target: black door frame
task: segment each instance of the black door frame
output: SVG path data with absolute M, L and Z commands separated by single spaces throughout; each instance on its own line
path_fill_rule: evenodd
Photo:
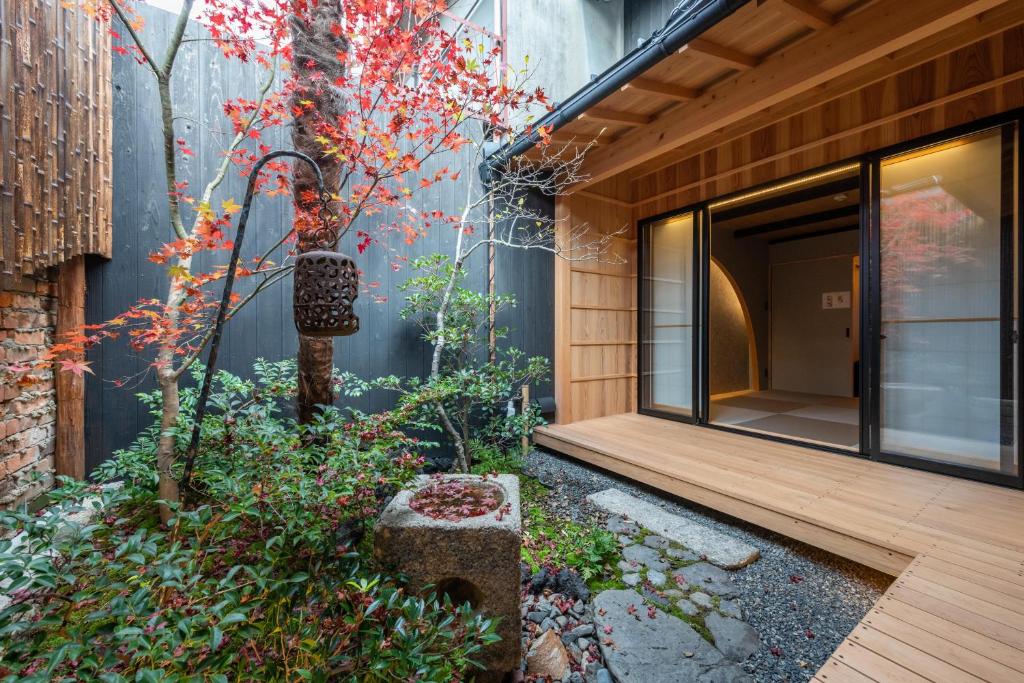
M 1004 328 L 1002 353 L 1016 366 L 1016 386 L 1011 389 L 1015 401 L 1017 476 L 880 451 L 880 305 L 879 238 L 880 204 L 877 197 L 881 159 L 997 127 L 1016 131 L 1014 136 L 1003 138 L 1009 145 L 1010 163 L 1016 154 L 1017 203 L 1024 204 L 1024 107 L 834 163 L 787 176 L 639 220 L 637 236 L 637 409 L 639 413 L 762 439 L 836 453 L 1017 488 L 1024 488 L 1024 345 L 1017 343 L 1018 330 Z M 859 385 L 860 443 L 857 451 L 776 435 L 709 423 L 709 304 L 711 205 L 808 175 L 822 173 L 854 164 L 860 164 L 860 361 L 857 381 Z M 693 322 L 696 344 L 691 348 L 692 410 L 689 416 L 644 407 L 644 246 L 647 228 L 653 223 L 688 213 L 694 214 L 693 274 Z M 1024 268 L 1024 209 L 1018 208 L 1016 219 L 1004 211 L 1003 240 L 1016 238 L 1016 253 L 1011 255 L 1009 267 L 1013 271 L 1012 255 L 1017 259 L 1016 299 L 1018 325 L 1024 314 L 1024 283 L 1020 282 Z M 1005 285 L 1001 303 L 1005 312 L 1008 304 Z M 1002 383 L 1004 394 L 1010 384 Z

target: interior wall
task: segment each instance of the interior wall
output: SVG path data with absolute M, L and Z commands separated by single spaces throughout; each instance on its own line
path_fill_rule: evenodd
M 752 358 L 750 335 L 748 329 L 748 314 L 740 292 L 717 262 L 712 261 L 710 271 L 709 325 L 714 335 L 714 352 L 709 359 L 709 389 L 712 396 L 751 389 L 751 365 L 756 363 L 756 358 Z
M 853 304 L 846 308 L 824 309 L 822 295 L 827 292 L 846 291 L 853 295 L 853 262 L 859 248 L 857 230 L 778 244 L 770 246 L 771 288 L 770 385 L 772 389 L 832 396 L 852 397 L 854 393 L 852 340 L 853 336 Z
M 767 360 L 769 351 L 769 255 L 767 243 L 757 239 L 736 239 L 727 231 L 715 231 L 712 212 L 711 255 L 730 276 L 747 308 L 756 349 L 756 366 L 753 374 L 760 386 L 767 384 Z M 738 362 L 747 352 L 745 346 L 742 351 L 731 337 L 730 326 L 719 327 L 715 321 L 728 321 L 732 286 L 726 278 L 712 278 L 710 282 L 709 315 L 711 342 L 709 346 L 709 372 L 717 367 L 719 386 L 725 386 L 736 381 L 727 381 L 725 368 Z M 724 393 L 726 389 L 716 390 L 716 378 L 713 373 L 709 376 L 711 393 Z M 733 376 L 740 374 L 734 371 L 727 374 Z M 758 388 L 747 383 L 747 388 Z

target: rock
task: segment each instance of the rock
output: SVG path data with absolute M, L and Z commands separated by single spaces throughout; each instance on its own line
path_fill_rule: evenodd
M 549 610 L 548 617 L 554 619 L 560 616 L 562 616 L 562 612 L 560 608 L 556 606 L 551 606 Z
M 558 636 L 552 631 L 547 631 L 533 643 L 527 655 L 527 670 L 530 675 L 540 677 L 549 677 L 560 681 L 566 674 L 570 664 L 568 655 Z
M 640 566 L 638 562 L 628 562 L 624 560 L 619 560 L 617 563 L 617 567 L 624 572 L 637 572 Z
M 531 573 L 529 565 L 524 562 L 520 562 L 520 574 L 521 584 L 525 584 L 527 582 L 531 579 Z
M 521 657 L 519 636 L 521 630 L 520 609 L 522 524 L 518 476 L 505 474 L 487 478 L 487 484 L 499 488 L 505 514 L 487 514 L 453 520 L 435 518 L 418 513 L 409 506 L 415 491 L 432 483 L 431 478 L 422 475 L 413 480 L 410 487 L 396 494 L 379 517 L 374 532 L 374 558 L 383 570 L 402 573 L 407 577 L 410 591 L 418 592 L 431 585 L 432 590 L 450 597 L 455 604 L 467 602 L 486 618 L 497 619 L 497 634 L 501 640 L 480 653 L 478 659 L 487 671 L 509 671 L 517 667 Z M 481 482 L 483 478 L 473 475 L 444 475 L 444 481 Z
M 633 587 L 637 586 L 640 582 L 641 578 L 638 573 L 632 573 L 628 574 L 623 574 L 622 577 L 623 583 L 628 586 Z
M 577 662 L 581 661 L 582 657 L 582 651 L 579 646 L 575 643 L 571 643 L 566 646 L 567 652 L 571 660 Z
M 676 599 L 680 598 L 685 597 L 685 593 L 675 588 L 668 588 L 663 591 L 664 595 L 669 598 Z
M 657 587 L 663 586 L 667 579 L 665 575 L 662 572 L 652 569 L 647 572 L 647 580 L 653 585 Z
M 669 569 L 668 563 L 663 560 L 657 551 L 644 545 L 635 544 L 623 548 L 622 555 L 627 562 L 635 562 L 654 570 L 665 571 Z
M 581 600 L 576 600 L 570 608 L 570 612 L 577 617 L 581 617 L 585 612 L 585 603 Z
M 705 619 L 705 625 L 712 634 L 716 646 L 724 655 L 737 662 L 743 662 L 760 647 L 760 639 L 756 631 L 748 624 L 740 620 L 720 615 L 716 613 L 711 613 Z
M 608 637 L 602 636 L 599 645 L 609 671 L 618 683 L 664 683 L 693 680 L 724 661 L 721 653 L 707 642 L 691 627 L 683 621 L 656 608 L 652 608 L 653 619 L 644 607 L 641 596 L 633 590 L 608 590 L 595 596 L 594 605 L 596 627 L 600 633 L 606 625 L 612 628 Z M 682 652 L 693 652 L 693 657 L 682 658 Z
M 545 618 L 540 624 L 539 628 L 543 632 L 549 631 L 555 628 L 556 624 L 553 620 L 549 618 Z
M 593 641 L 586 637 L 580 637 L 576 642 L 577 646 L 582 650 L 585 651 L 589 649 Z
M 547 611 L 530 611 L 527 615 L 527 620 L 531 622 L 539 624 L 544 621 L 547 617 Z
M 643 544 L 654 549 L 663 550 L 669 547 L 670 542 L 666 539 L 660 536 L 654 535 L 649 535 L 643 539 Z
M 564 629 L 568 622 L 568 618 L 563 615 L 554 618 L 555 623 L 559 626 L 560 629 Z
M 721 600 L 717 610 L 725 616 L 738 619 L 742 619 L 743 614 L 741 608 L 737 602 L 732 600 Z
M 541 568 L 530 580 L 530 592 L 535 595 L 541 593 L 547 585 L 549 581 L 549 576 L 547 568 Z
M 584 683 L 583 675 L 579 672 L 572 672 L 569 678 L 569 683 Z
M 708 594 L 698 591 L 691 594 L 689 598 L 693 603 L 699 607 L 706 609 L 710 609 L 713 605 L 711 597 Z
M 554 578 L 552 587 L 555 591 L 560 593 L 564 596 L 576 600 L 589 600 L 590 596 L 590 592 L 582 578 L 579 574 L 568 569 L 561 569 Z
M 697 616 L 700 612 L 699 608 L 694 603 L 687 599 L 683 598 L 676 603 L 677 608 L 684 614 L 688 616 Z
M 618 534 L 632 535 L 638 533 L 639 529 L 638 525 L 634 522 L 627 520 L 622 517 L 616 515 L 609 518 L 606 524 L 606 528 L 613 533 Z
M 576 640 L 582 637 L 594 635 L 595 629 L 594 624 L 585 624 L 576 627 L 563 636 L 563 641 L 567 638 L 570 640 Z
M 672 514 L 654 505 L 616 489 L 607 489 L 588 496 L 588 500 L 597 507 L 615 515 L 629 515 L 635 522 L 658 535 L 684 546 L 698 554 L 706 556 L 709 562 L 722 568 L 735 569 L 748 565 L 759 557 L 759 551 L 754 547 L 737 539 L 677 515 Z
M 703 674 L 697 679 L 697 683 L 754 683 L 755 679 L 745 672 L 740 667 L 733 665 L 728 666 L 719 666 Z
M 689 550 L 680 548 L 668 547 L 664 552 L 669 557 L 687 562 L 700 560 L 700 555 Z
M 684 585 L 694 586 L 699 590 L 724 597 L 732 597 L 738 594 L 738 589 L 727 572 L 706 562 L 701 562 L 673 572 L 673 576 L 680 577 Z
M 612 683 L 611 675 L 608 669 L 600 668 L 596 673 L 596 683 Z
M 657 591 L 649 589 L 645 584 L 642 589 L 644 598 L 648 601 L 651 602 L 660 607 L 665 608 L 669 606 L 670 602 L 667 597 Z

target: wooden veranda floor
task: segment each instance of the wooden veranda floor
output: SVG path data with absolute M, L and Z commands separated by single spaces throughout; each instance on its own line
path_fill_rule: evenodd
M 1024 681 L 1024 492 L 633 414 L 626 414 L 540 428 L 535 436 L 538 444 L 896 576 L 893 585 L 817 674 L 818 681 L 907 681 L 912 683 L 962 681 Z

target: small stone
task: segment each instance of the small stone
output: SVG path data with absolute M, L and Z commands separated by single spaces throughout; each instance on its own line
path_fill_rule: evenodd
M 684 548 L 668 547 L 665 551 L 666 555 L 672 558 L 684 561 L 696 561 L 701 558 L 698 554 Z
M 743 662 L 760 647 L 760 639 L 756 631 L 748 624 L 737 619 L 722 616 L 716 613 L 710 613 L 705 620 L 705 625 L 712 634 L 716 647 L 726 656 L 736 662 Z
M 572 672 L 569 678 L 569 683 L 584 683 L 583 675 L 579 672 Z
M 534 594 L 538 594 L 547 586 L 549 579 L 548 569 L 542 567 L 530 580 L 530 592 Z
M 742 609 L 736 601 L 732 600 L 721 600 L 717 610 L 725 616 L 737 619 L 742 619 Z
M 687 599 L 683 598 L 676 603 L 677 608 L 684 614 L 688 616 L 697 616 L 700 612 L 699 608 L 694 603 Z
M 590 597 L 590 592 L 581 576 L 577 573 L 568 569 L 562 569 L 557 573 L 552 582 L 556 590 L 564 596 L 576 600 L 588 600 Z
M 554 619 L 555 622 L 559 627 L 564 629 L 568 622 L 568 618 L 564 615 L 560 615 Z
M 664 589 L 663 594 L 664 592 L 665 596 L 670 598 L 675 599 L 681 598 L 685 596 L 685 593 L 677 589 L 674 588 Z
M 683 583 L 698 587 L 703 591 L 724 597 L 733 597 L 739 592 L 729 573 L 707 562 L 701 562 L 673 572 L 674 576 L 680 577 Z
M 666 539 L 660 536 L 654 535 L 649 535 L 643 540 L 643 544 L 652 548 L 662 550 L 667 548 L 670 542 Z
M 529 674 L 538 677 L 549 677 L 560 681 L 565 675 L 570 665 L 569 658 L 564 647 L 556 634 L 552 631 L 547 631 L 533 643 L 527 655 L 527 669 Z
M 626 520 L 619 516 L 611 516 L 606 523 L 606 528 L 610 531 L 616 534 L 624 534 L 629 535 L 637 533 L 639 529 L 638 525 L 632 521 Z
M 566 646 L 567 652 L 572 660 L 577 662 L 581 661 L 582 657 L 582 651 L 576 643 L 571 643 Z
M 642 589 L 644 598 L 648 601 L 653 603 L 659 607 L 666 608 L 670 605 L 670 601 L 662 594 L 658 591 L 652 590 L 645 585 Z
M 584 637 L 580 637 L 576 642 L 579 648 L 584 651 L 588 650 L 593 643 L 590 638 Z
M 647 580 L 653 585 L 657 587 L 663 586 L 667 579 L 665 575 L 662 572 L 652 569 L 647 572 Z
M 611 673 L 606 669 L 602 668 L 597 671 L 596 676 L 596 683 L 612 683 Z
M 549 610 L 548 617 L 554 619 L 562 615 L 562 611 L 556 606 L 551 606 Z
M 549 618 L 545 618 L 540 624 L 540 631 L 546 632 L 554 629 L 556 625 L 554 621 Z
M 635 587 L 639 584 L 641 579 L 640 574 L 636 573 L 631 573 L 627 574 L 623 574 L 622 579 L 624 584 L 631 587 Z
M 706 609 L 710 609 L 713 605 L 711 597 L 707 594 L 699 591 L 692 593 L 689 597 L 690 601 L 700 607 Z
M 570 608 L 570 612 L 578 617 L 583 615 L 585 611 L 585 603 L 581 600 L 576 600 Z
M 617 566 L 621 571 L 626 572 L 636 572 L 639 567 L 639 563 L 633 562 L 628 562 L 624 560 L 618 560 Z
M 622 554 L 626 561 L 633 561 L 655 570 L 660 571 L 665 571 L 669 569 L 668 563 L 664 561 L 656 550 L 643 545 L 634 544 L 623 548 Z
M 547 618 L 547 611 L 532 611 L 528 613 L 527 618 L 531 622 L 539 624 Z

